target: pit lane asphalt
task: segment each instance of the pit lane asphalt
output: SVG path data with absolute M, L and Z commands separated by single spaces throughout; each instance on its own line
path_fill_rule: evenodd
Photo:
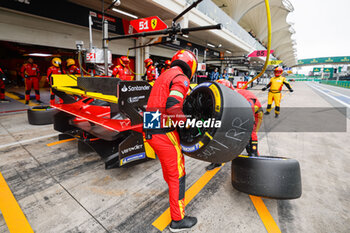
M 18 144 L 0 149 L 0 170 L 31 226 L 35 232 L 160 232 L 151 225 L 168 207 L 167 187 L 162 177 L 160 164 L 157 160 L 151 161 L 128 168 L 104 170 L 104 164 L 95 153 L 80 155 L 77 152 L 76 140 L 49 147 L 45 145 L 58 140 L 56 137 L 38 139 L 28 144 Z M 297 159 L 301 166 L 303 189 L 303 194 L 300 199 L 279 201 L 270 199 L 262 199 L 282 232 L 350 232 L 350 180 L 350 150 L 347 145 L 350 140 L 349 119 L 347 119 L 347 132 L 314 133 L 310 132 L 287 132 L 259 133 L 259 151 L 261 155 L 283 156 Z M 198 217 L 199 223 L 191 232 L 267 232 L 248 195 L 238 192 L 232 188 L 230 163 L 227 163 L 199 193 L 186 208 L 187 214 Z M 25 113 L 0 115 L 0 146 L 56 133 L 51 126 L 32 126 L 28 124 Z M 332 103 L 304 83 L 292 83 L 295 93 L 286 93 L 282 100 L 280 121 L 283 118 L 283 107 L 332 107 Z M 187 189 L 205 173 L 205 166 L 209 164 L 186 157 Z M 260 92 L 261 86 L 254 91 L 266 107 L 267 92 Z M 0 232 L 8 232 L 4 219 L 0 216 Z M 163 232 L 170 232 L 167 228 Z

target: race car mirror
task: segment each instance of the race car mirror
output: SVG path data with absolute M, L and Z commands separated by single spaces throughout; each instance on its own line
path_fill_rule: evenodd
M 212 82 L 205 82 L 195 87 L 191 93 L 186 99 L 183 108 L 184 114 L 188 117 L 187 122 L 188 126 L 179 129 L 182 150 L 185 155 L 204 161 L 216 163 L 221 163 L 231 161 L 239 155 L 244 149 L 248 143 L 253 129 L 254 121 L 253 113 L 251 107 L 244 97 L 228 88 L 220 84 Z

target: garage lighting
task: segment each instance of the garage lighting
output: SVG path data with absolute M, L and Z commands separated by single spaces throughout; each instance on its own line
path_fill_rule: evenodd
M 135 19 L 139 19 L 138 18 L 137 16 L 126 12 L 115 8 L 112 8 L 112 10 L 116 12 L 130 17 Z
M 207 42 L 207 46 L 214 48 L 217 47 L 215 45 L 208 43 Z
M 227 50 L 226 51 L 227 53 L 232 54 L 232 52 Z
M 27 54 L 27 56 L 40 57 L 48 57 L 53 55 L 51 54 L 37 53 L 29 53 L 31 54 Z
M 185 34 L 181 35 L 186 38 L 189 38 L 189 36 Z

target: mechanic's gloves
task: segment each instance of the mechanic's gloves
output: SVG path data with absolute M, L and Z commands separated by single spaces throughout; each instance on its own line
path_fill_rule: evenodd
M 262 90 L 262 91 L 266 91 L 267 87 L 263 87 Z

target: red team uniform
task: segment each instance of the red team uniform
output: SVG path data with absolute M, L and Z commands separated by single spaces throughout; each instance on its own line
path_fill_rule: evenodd
M 148 82 L 151 82 L 156 80 L 156 69 L 153 65 L 153 63 L 152 59 L 149 58 L 144 61 L 146 70 L 146 78 Z
M 35 92 L 35 96 L 37 101 L 40 101 L 39 83 L 40 77 L 40 72 L 38 66 L 34 64 L 32 59 L 28 59 L 28 63 L 25 63 L 21 68 L 21 74 L 25 81 L 25 97 L 26 103 L 27 105 L 30 99 L 30 94 L 32 87 L 34 88 Z
M 170 60 L 166 60 L 165 63 L 165 67 L 162 68 L 161 73 L 161 74 L 170 69 L 171 61 Z
M 52 61 L 52 66 L 48 68 L 47 73 L 47 80 L 50 85 L 51 85 L 51 81 L 52 77 L 50 77 L 54 74 L 63 74 L 60 66 L 61 64 L 61 59 L 59 58 L 53 58 Z M 50 88 L 50 104 L 53 104 L 55 100 L 55 95 L 52 91 L 52 88 Z
M 171 217 L 173 221 L 169 229 L 180 227 L 175 224 L 185 224 L 189 228 L 196 224 L 197 220 L 193 217 L 185 216 L 185 204 L 184 200 L 185 194 L 185 174 L 184 157 L 181 151 L 179 136 L 176 128 L 162 128 L 158 129 L 146 129 L 145 131 L 147 140 L 155 151 L 160 161 L 162 168 L 163 176 L 169 187 L 169 197 Z M 190 85 L 190 80 L 197 68 L 197 61 L 195 56 L 192 52 L 185 50 L 181 50 L 172 58 L 172 67 L 165 73 L 161 74 L 154 84 L 148 100 L 147 111 L 155 112 L 159 111 L 164 118 L 166 115 L 177 116 L 171 118 L 172 121 L 187 120 L 182 111 L 184 100 L 188 93 Z
M 133 80 L 133 76 L 129 68 L 129 65 L 130 61 L 126 56 L 122 56 L 119 60 L 120 61 L 120 65 L 115 66 L 113 70 L 112 75 L 114 77 L 120 78 L 122 80 L 127 81 L 131 81 Z

